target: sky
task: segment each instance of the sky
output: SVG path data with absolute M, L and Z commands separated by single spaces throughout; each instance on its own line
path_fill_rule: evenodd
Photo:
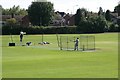
M 55 11 L 59 11 L 68 13 L 72 13 L 73 14 L 77 12 L 75 11 L 79 8 L 86 8 L 88 11 L 97 12 L 99 11 L 99 7 L 102 7 L 105 12 L 108 8 L 110 11 L 113 11 L 115 6 L 119 5 L 118 4 L 119 1 L 120 3 L 120 0 L 46 0 L 51 2 L 55 5 L 54 6 Z M 27 9 L 30 4 L 31 6 L 31 2 L 35 0 L 0 0 L 0 6 L 1 4 L 3 8 L 9 8 L 13 6 L 13 5 L 17 5 L 15 6 L 19 5 L 21 9 L 22 8 L 23 8 Z

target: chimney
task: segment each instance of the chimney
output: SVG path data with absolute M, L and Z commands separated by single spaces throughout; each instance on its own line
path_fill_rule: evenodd
M 14 18 L 14 13 L 13 14 L 12 12 L 11 17 Z

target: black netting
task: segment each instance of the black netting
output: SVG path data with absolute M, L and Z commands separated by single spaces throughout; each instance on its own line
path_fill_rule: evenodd
M 79 50 L 94 50 L 95 48 L 95 36 L 60 36 L 60 49 L 63 50 L 74 50 L 75 46 L 75 41 L 78 37 L 79 38 L 79 42 L 78 47 Z

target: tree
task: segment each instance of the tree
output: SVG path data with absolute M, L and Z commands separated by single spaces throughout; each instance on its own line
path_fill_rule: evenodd
M 102 7 L 99 7 L 99 9 L 98 16 L 102 16 L 103 15 L 103 11 Z
M 78 33 L 85 33 L 90 31 L 89 23 L 88 19 L 89 19 L 88 11 L 84 8 L 80 8 L 82 9 L 78 9 L 75 15 L 75 25 L 77 26 L 76 30 L 77 28 Z
M 30 21 L 33 25 L 42 26 L 48 26 L 52 18 L 53 12 L 53 4 L 50 2 L 31 2 L 33 3 L 29 6 L 28 10 L 28 14 Z
M 96 32 L 104 32 L 107 24 L 105 18 L 103 17 L 97 17 L 95 21 L 96 22 L 94 26 L 96 27 Z
M 6 20 L 7 22 L 7 24 L 12 25 L 13 25 L 17 22 L 15 18 L 11 18 Z
M 18 15 L 23 15 L 23 16 L 27 15 L 27 11 L 25 9 L 21 9 L 20 6 L 15 6 L 15 4 L 12 8 L 6 9 L 2 8 L 2 14 L 5 15 L 9 15 L 13 14 Z
M 81 8 L 82 16 L 82 17 L 85 21 L 87 17 L 88 19 L 88 12 L 85 8 Z
M 109 28 L 109 31 L 113 32 L 117 31 L 116 28 L 115 24 L 116 25 L 117 24 L 112 23 Z
M 2 8 L 2 14 L 5 15 L 10 15 L 10 13 L 9 9 L 6 9 Z
M 9 9 L 11 10 L 9 10 L 11 14 L 12 14 L 12 13 L 17 15 L 19 13 L 20 7 L 21 6 L 15 6 L 15 5 L 11 8 Z
M 20 10 L 18 14 L 19 15 L 28 15 L 27 10 L 25 9 L 20 9 Z
M 107 21 L 111 21 L 110 10 L 107 10 L 105 14 L 105 17 Z
M 78 26 L 82 21 L 87 19 L 89 16 L 88 15 L 88 11 L 84 8 L 80 8 L 82 9 L 78 9 L 75 15 L 75 25 Z
M 78 9 L 75 15 L 75 25 L 78 26 L 82 20 L 82 13 L 81 9 Z
M 120 15 L 120 4 L 119 4 L 115 7 L 114 12 L 117 12 L 119 17 Z

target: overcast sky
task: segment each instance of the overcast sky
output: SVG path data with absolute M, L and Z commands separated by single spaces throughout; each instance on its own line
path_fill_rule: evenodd
M 47 0 L 50 1 L 54 4 L 54 7 L 55 11 L 62 11 L 71 13 L 75 13 L 78 8 L 85 8 L 90 11 L 97 12 L 98 12 L 100 6 L 101 8 L 102 6 L 103 10 L 107 10 L 108 9 L 112 11 L 113 11 L 115 6 L 117 5 L 120 0 Z M 20 5 L 20 8 L 24 8 L 27 9 L 30 4 L 31 6 L 31 2 L 35 0 L 0 0 L 0 6 L 1 4 L 3 8 L 9 8 L 13 6 L 14 5 Z

